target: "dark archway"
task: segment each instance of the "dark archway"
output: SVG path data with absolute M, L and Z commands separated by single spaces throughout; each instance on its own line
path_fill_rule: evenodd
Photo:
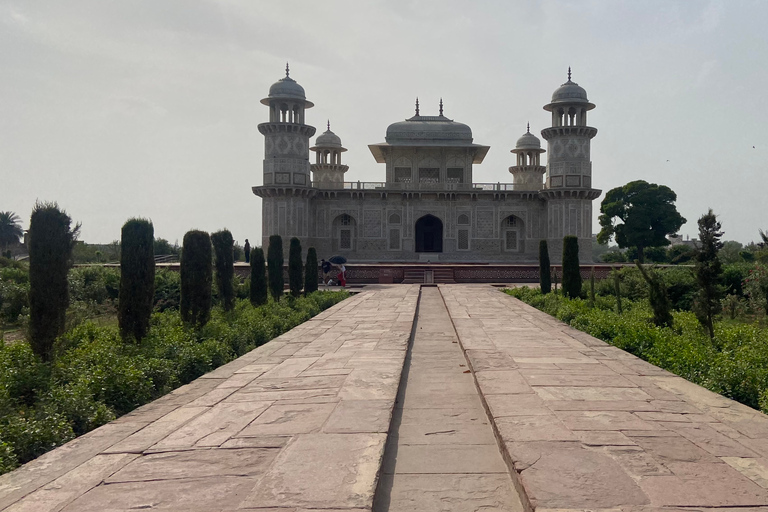
M 435 252 L 439 253 L 443 251 L 443 222 L 438 218 L 431 215 L 425 215 L 418 220 L 415 225 L 415 252 Z

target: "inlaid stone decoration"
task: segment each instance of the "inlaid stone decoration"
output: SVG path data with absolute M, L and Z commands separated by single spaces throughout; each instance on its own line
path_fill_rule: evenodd
M 346 149 L 329 124 L 311 145 L 316 129 L 305 122 L 305 111 L 314 105 L 286 68 L 286 75 L 270 87 L 269 95 L 260 102 L 269 108 L 269 120 L 258 126 L 265 139 L 262 185 L 251 188 L 262 200 L 262 244 L 267 246 L 269 235 L 280 234 L 286 246 L 292 237 L 299 237 L 303 247 L 315 247 L 320 257 L 342 254 L 350 263 L 439 261 L 446 262 L 529 263 L 537 262 L 539 240 L 548 240 L 552 263 L 560 263 L 562 236 L 577 235 L 582 261 L 591 261 L 592 203 L 602 192 L 592 188 L 590 142 L 598 130 L 587 125 L 587 112 L 594 108 L 584 89 L 571 80 L 570 68 L 567 81 L 556 89 L 544 110 L 551 112 L 551 125 L 540 132 L 548 144 L 549 158 L 545 164 L 540 139 L 527 129 L 513 147 L 512 183 L 473 183 L 473 165 L 482 163 L 490 147 L 475 143 L 470 127 L 446 117 L 441 98 L 437 115 L 421 114 L 418 98 L 414 116 L 387 126 L 385 141 L 367 146 L 377 163 L 384 164 L 381 182 L 362 182 L 346 176 L 349 167 L 341 162 Z M 518 221 L 514 226 L 509 224 L 510 211 Z

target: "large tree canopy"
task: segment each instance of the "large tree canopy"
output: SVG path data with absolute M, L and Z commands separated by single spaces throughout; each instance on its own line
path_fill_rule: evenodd
M 644 262 L 643 248 L 669 245 L 666 235 L 675 234 L 686 221 L 677 211 L 675 206 L 676 194 L 666 186 L 647 183 L 641 179 L 613 189 L 608 192 L 601 204 L 601 213 L 599 220 L 602 229 L 597 237 L 598 243 L 608 243 L 613 236 L 620 248 L 637 247 L 639 262 Z

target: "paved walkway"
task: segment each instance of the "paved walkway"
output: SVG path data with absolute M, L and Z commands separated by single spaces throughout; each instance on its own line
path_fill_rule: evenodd
M 423 288 L 416 332 L 412 333 L 420 289 L 417 285 L 372 286 L 290 332 L 211 373 L 0 478 L 0 510 L 46 512 L 155 510 L 296 512 L 339 510 L 354 512 L 396 510 L 539 510 L 568 509 L 658 511 L 720 508 L 721 512 L 768 511 L 768 417 L 696 386 L 552 319 L 487 285 L 445 285 Z M 410 338 L 414 346 L 406 358 Z

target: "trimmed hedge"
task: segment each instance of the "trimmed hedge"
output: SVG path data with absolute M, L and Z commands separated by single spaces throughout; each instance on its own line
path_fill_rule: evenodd
M 234 277 L 234 241 L 231 232 L 225 229 L 211 234 L 211 242 L 213 246 L 215 257 L 215 264 L 216 284 L 219 298 L 226 312 L 233 308 L 235 295 L 233 279 Z
M 183 240 L 183 248 L 180 266 L 181 288 L 181 299 L 180 308 L 181 318 L 187 323 L 198 326 L 203 326 L 209 321 L 212 304 L 212 249 L 210 237 L 206 232 L 194 230 L 186 233 Z
M 284 263 L 282 239 L 280 235 L 271 235 L 269 239 L 269 244 L 267 258 L 268 281 L 270 294 L 275 301 L 279 301 L 283 294 L 284 290 L 283 265 Z
M 150 317 L 154 307 L 154 287 L 155 273 L 154 250 L 154 229 L 152 223 L 145 219 L 130 219 L 123 225 L 121 233 L 120 264 L 120 280 L 118 310 L 118 320 L 121 333 L 124 339 L 140 340 L 145 336 L 148 330 Z
M 288 267 L 289 281 L 289 288 L 291 296 L 296 297 L 300 296 L 303 284 L 303 267 L 301 255 L 302 250 L 300 240 L 295 237 L 290 239 Z

